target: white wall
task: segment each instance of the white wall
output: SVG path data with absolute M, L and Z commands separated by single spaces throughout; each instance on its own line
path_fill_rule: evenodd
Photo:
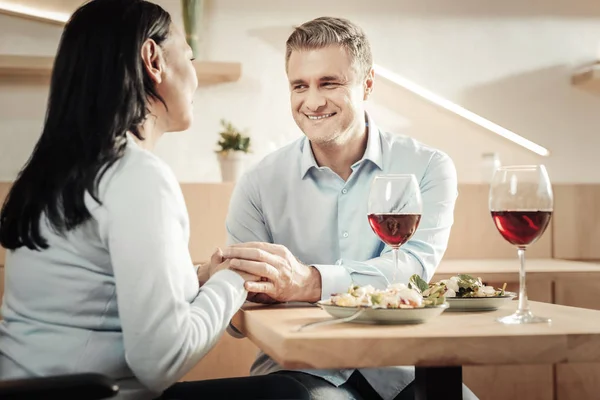
M 171 165 L 181 181 L 219 181 L 219 170 L 214 152 L 220 118 L 227 118 L 241 128 L 248 128 L 254 143 L 253 163 L 269 151 L 301 135 L 291 118 L 287 85 L 283 63 L 284 43 L 291 26 L 323 14 L 348 17 L 363 26 L 371 40 L 376 62 L 550 149 L 553 156 L 542 159 L 482 129 L 445 112 L 386 82 L 378 82 L 369 108 L 382 127 L 411 135 L 450 154 L 457 165 L 460 182 L 478 182 L 480 156 L 483 152 L 498 151 L 504 163 L 545 162 L 554 182 L 600 182 L 600 158 L 596 154 L 600 139 L 594 134 L 600 125 L 600 98 L 569 86 L 569 72 L 575 65 L 595 59 L 600 42 L 600 2 L 581 0 L 564 1 L 565 5 L 518 1 L 431 0 L 424 7 L 419 0 L 377 0 L 369 3 L 359 0 L 284 2 L 277 0 L 212 0 L 207 11 L 205 58 L 213 60 L 242 62 L 243 76 L 238 82 L 199 89 L 195 100 L 196 120 L 188 132 L 168 134 L 159 145 L 157 153 Z M 42 122 L 47 92 L 43 87 L 0 84 L 0 180 L 11 179 L 30 152 Z M 0 53 L 51 54 L 55 51 L 60 28 L 0 16 Z M 162 4 L 180 24 L 180 1 L 160 0 Z
M 0 181 L 12 180 L 28 157 L 35 143 L 41 132 L 48 92 L 46 85 L 10 83 L 0 80 Z M 54 55 L 60 38 L 62 28 L 16 18 L 0 15 L 0 54 L 41 55 Z

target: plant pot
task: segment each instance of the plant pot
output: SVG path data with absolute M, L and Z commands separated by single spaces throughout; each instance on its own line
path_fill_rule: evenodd
M 244 171 L 245 154 L 241 152 L 235 151 L 231 151 L 224 153 L 218 153 L 218 157 L 219 161 L 222 179 L 223 182 L 236 182 L 240 178 Z
M 201 48 L 202 38 L 201 38 L 203 26 L 204 4 L 204 0 L 181 0 L 182 14 L 186 39 L 187 42 L 191 48 L 195 58 L 200 59 L 201 55 Z

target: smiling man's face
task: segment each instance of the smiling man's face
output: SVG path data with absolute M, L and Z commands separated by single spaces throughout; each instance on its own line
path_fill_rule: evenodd
M 344 137 L 351 136 L 346 134 L 359 129 L 364 130 L 364 106 L 366 83 L 367 78 L 359 75 L 358 69 L 345 49 L 341 46 L 334 45 L 319 49 L 293 51 L 289 57 L 287 73 L 290 85 L 292 113 L 296 123 L 313 144 L 320 144 L 335 143 Z

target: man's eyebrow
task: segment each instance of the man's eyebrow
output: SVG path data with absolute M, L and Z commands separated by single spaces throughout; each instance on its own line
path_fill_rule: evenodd
M 324 76 L 319 79 L 319 81 L 324 82 L 338 81 L 343 80 L 343 79 L 338 76 L 330 75 L 326 76 Z
M 342 77 L 333 75 L 327 75 L 319 78 L 320 83 L 321 82 L 326 82 L 341 81 L 345 80 Z M 305 80 L 301 79 L 295 79 L 290 82 L 290 85 L 295 86 L 295 85 L 306 84 Z

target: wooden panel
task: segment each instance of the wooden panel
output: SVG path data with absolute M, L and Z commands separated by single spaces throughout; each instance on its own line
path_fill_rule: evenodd
M 557 400 L 594 400 L 598 399 L 600 391 L 600 365 L 599 363 L 575 363 L 571 364 L 558 364 L 556 367 L 556 384 Z
M 234 185 L 225 183 L 201 183 L 185 184 L 181 185 L 190 218 L 190 253 L 195 264 L 209 259 L 216 247 L 224 246 L 226 241 L 226 236 L 225 219 L 228 211 L 229 201 Z
M 600 259 L 600 222 L 600 185 L 558 185 L 554 188 L 555 200 L 555 210 L 553 218 L 554 224 L 554 258 L 588 260 L 596 260 Z
M 211 351 L 187 374 L 182 379 L 182 381 L 187 381 L 222 378 L 244 376 L 248 376 L 250 368 L 256 357 L 258 349 L 252 342 L 247 339 L 237 339 L 225 334 Z
M 533 280 L 526 283 L 527 291 L 527 296 L 530 301 L 536 301 L 548 303 L 553 303 L 553 288 L 552 281 L 546 279 L 544 280 Z M 519 283 L 518 279 L 513 280 L 495 281 L 486 281 L 483 275 L 482 278 L 485 284 L 496 287 L 502 287 L 505 281 L 507 284 L 506 290 L 519 293 Z
M 467 366 L 463 368 L 464 383 L 482 400 L 495 400 L 518 399 L 553 400 L 554 392 L 553 387 L 554 380 L 552 364 L 538 365 L 480 366 Z M 551 303 L 553 298 L 552 287 L 552 281 L 547 280 L 536 280 L 528 282 L 527 287 L 529 300 Z M 498 281 L 486 281 L 485 273 L 480 275 L 486 284 L 496 287 L 500 287 L 506 282 L 508 291 L 519 292 L 518 273 L 513 273 L 510 279 Z
M 463 368 L 463 382 L 477 395 L 480 400 L 499 400 L 516 399 L 539 400 L 553 400 L 554 396 L 553 383 L 554 379 L 553 372 L 553 366 L 550 364 L 546 365 L 492 366 L 467 366 Z
M 571 278 L 565 277 L 555 282 L 555 300 L 556 304 L 595 309 L 600 311 L 600 303 L 598 300 L 598 291 L 600 287 L 600 274 L 596 273 L 588 273 L 583 275 L 579 275 Z
M 482 184 L 460 184 L 459 189 L 459 195 L 457 199 L 454 215 L 455 219 L 446 253 L 444 259 L 467 259 L 516 258 L 516 249 L 505 241 L 498 232 L 493 223 L 488 206 L 488 196 L 489 186 Z M 551 245 L 552 228 L 549 228 L 539 241 L 528 249 L 528 256 L 536 258 L 550 258 L 552 254 Z

